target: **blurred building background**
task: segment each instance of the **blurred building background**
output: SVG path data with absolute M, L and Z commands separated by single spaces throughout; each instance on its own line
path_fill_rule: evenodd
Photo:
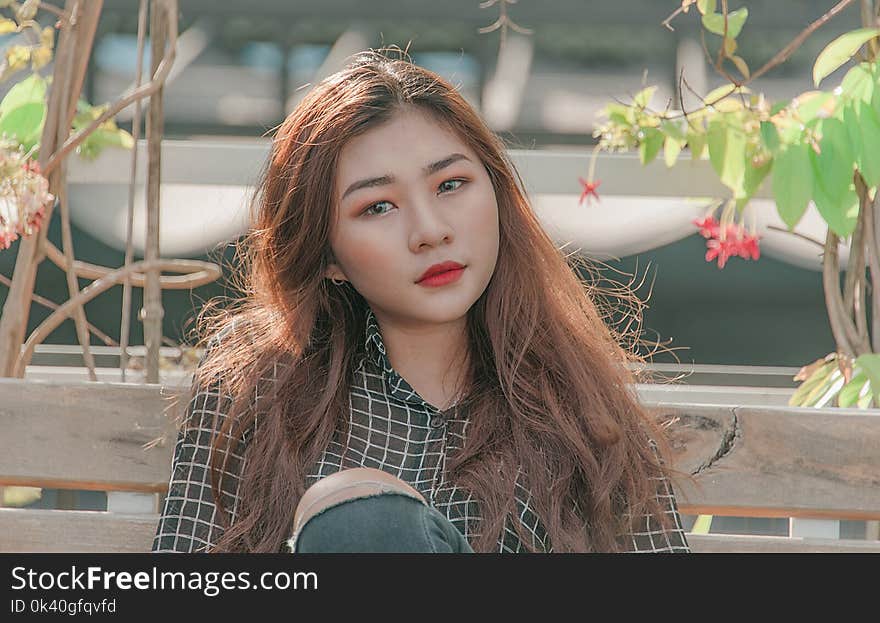
M 314 82 L 340 67 L 349 55 L 366 48 L 393 44 L 408 49 L 415 61 L 453 81 L 511 148 L 576 151 L 584 154 L 584 174 L 598 110 L 614 98 L 627 99 L 645 84 L 658 84 L 654 106 L 694 106 L 696 96 L 724 83 L 704 59 L 695 9 L 672 20 L 673 32 L 661 24 L 681 3 L 675 0 L 631 0 L 627 2 L 572 0 L 521 0 L 506 7 L 508 17 L 533 33 L 526 36 L 508 29 L 505 48 L 499 53 L 499 31 L 479 33 L 499 18 L 499 4 L 481 9 L 479 0 L 254 0 L 247 2 L 181 0 L 179 52 L 164 95 L 166 138 L 205 141 L 264 141 Z M 695 236 L 611 263 L 608 278 L 629 281 L 616 271 L 649 277 L 639 292 L 645 298 L 653 281 L 645 325 L 647 336 L 682 350 L 655 356 L 658 362 L 800 366 L 834 349 L 826 319 L 819 273 L 767 257 L 755 263 L 733 259 L 723 271 L 703 261 L 704 240 Z M 135 80 L 137 1 L 107 0 L 83 95 L 92 103 L 112 101 Z M 749 20 L 739 39 L 739 52 L 753 69 L 764 63 L 831 4 L 821 0 L 749 0 Z M 789 97 L 811 88 L 810 69 L 818 52 L 835 36 L 859 25 L 856 5 L 818 31 L 788 62 L 751 86 L 773 98 Z M 200 301 L 222 292 L 217 283 L 193 291 L 165 291 L 165 335 L 175 340 L 184 339 L 188 320 Z M 89 319 L 109 335 L 118 338 L 121 289 L 117 287 L 87 305 Z M 78 258 L 107 265 L 122 265 L 123 251 L 75 227 L 75 246 Z M 67 298 L 63 273 L 45 261 L 38 277 L 38 293 L 55 300 Z M 55 330 L 48 343 L 76 343 L 72 321 Z M 0 271 L 10 276 L 16 248 L 0 253 Z M 132 321 L 132 344 L 141 343 L 141 325 Z M 131 110 L 119 116 L 119 126 L 131 129 Z M 35 305 L 31 329 L 47 315 Z M 60 226 L 53 222 L 49 236 L 60 245 Z M 133 314 L 139 309 L 141 292 L 134 289 Z

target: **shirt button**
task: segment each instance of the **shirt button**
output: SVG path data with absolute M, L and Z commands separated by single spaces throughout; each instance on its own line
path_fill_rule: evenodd
M 437 416 L 433 416 L 430 421 L 430 426 L 433 428 L 440 428 L 444 426 L 446 422 L 443 417 Z

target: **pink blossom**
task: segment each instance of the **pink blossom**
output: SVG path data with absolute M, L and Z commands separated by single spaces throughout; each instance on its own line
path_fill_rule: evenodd
M 591 195 L 598 201 L 600 199 L 596 190 L 602 181 L 591 182 L 579 177 L 578 179 L 583 188 L 583 190 L 580 196 L 578 204 L 584 203 L 585 198 L 588 202 Z
M 693 224 L 700 228 L 700 234 L 707 239 L 705 259 L 708 263 L 717 260 L 719 270 L 723 269 L 730 257 L 738 257 L 748 260 L 756 260 L 760 258 L 759 240 L 761 236 L 748 234 L 743 225 L 731 223 L 726 227 L 722 236 L 721 226 L 714 216 L 710 215 L 702 219 L 694 219 Z

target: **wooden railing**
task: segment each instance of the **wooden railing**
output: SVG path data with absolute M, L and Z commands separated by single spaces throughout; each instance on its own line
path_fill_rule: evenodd
M 0 484 L 108 492 L 108 512 L 0 508 L 0 552 L 149 552 L 158 519 L 158 498 L 167 488 L 176 433 L 175 420 L 188 399 L 188 391 L 145 385 L 0 379 Z M 659 418 L 669 421 L 678 469 L 695 475 L 697 486 L 677 485 L 676 493 L 681 513 L 763 517 L 789 517 L 880 520 L 880 411 L 704 406 L 665 403 L 653 405 Z M 693 552 L 848 551 L 880 552 L 879 541 L 688 534 Z

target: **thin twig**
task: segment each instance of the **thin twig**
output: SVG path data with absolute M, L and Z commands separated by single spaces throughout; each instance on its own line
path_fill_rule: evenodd
M 829 228 L 826 238 L 825 255 L 823 259 L 823 286 L 827 308 L 835 337 L 837 340 L 839 334 L 844 337 L 844 344 L 848 350 L 846 354 L 856 356 L 871 352 L 870 346 L 865 339 L 860 337 L 851 317 L 844 307 L 840 289 L 840 278 L 837 247 L 839 239 L 837 235 Z M 833 329 L 836 325 L 837 331 Z
M 880 354 L 880 255 L 878 255 L 876 214 L 878 209 L 878 199 L 880 199 L 880 192 L 876 192 L 872 203 L 867 205 L 865 226 L 866 234 L 867 258 L 871 276 L 872 321 L 871 325 L 872 337 L 872 352 Z
M 60 102 L 58 113 L 63 116 L 58 120 L 56 145 L 63 143 L 69 135 L 72 119 L 79 93 L 80 84 L 78 78 L 80 72 L 85 73 L 85 63 L 76 54 L 68 54 L 65 59 L 64 71 L 64 80 L 57 86 L 60 90 Z M 57 170 L 52 173 L 53 186 L 58 200 L 62 233 L 62 247 L 69 267 L 65 274 L 70 298 L 75 298 L 79 291 L 79 285 L 75 272 L 71 270 L 74 254 L 66 181 L 66 162 L 61 161 Z M 91 352 L 88 324 L 84 306 L 77 306 L 73 313 L 77 339 L 82 350 L 83 361 L 87 369 L 89 381 L 97 381 L 94 359 Z M 97 25 L 97 20 L 91 20 L 89 13 L 95 6 L 83 9 L 77 22 L 72 27 L 72 37 L 76 44 L 89 39 L 89 28 Z M 89 50 L 83 53 L 88 56 Z
M 62 162 L 57 172 L 57 177 L 60 178 L 58 191 L 62 235 L 63 249 L 68 265 L 68 269 L 65 273 L 69 294 L 72 299 L 80 292 L 77 277 L 72 268 L 74 254 L 72 234 L 69 215 L 69 207 L 65 182 L 66 176 L 66 163 Z M 82 349 L 83 360 L 88 370 L 89 380 L 97 381 L 94 359 L 90 349 L 90 339 L 87 328 L 87 321 L 84 306 L 78 306 L 73 314 L 76 326 L 78 340 Z
M 168 16 L 168 47 L 151 81 L 122 97 L 89 125 L 73 135 L 56 151 L 51 156 L 43 169 L 45 176 L 58 165 L 58 161 L 81 143 L 95 130 L 102 124 L 109 120 L 133 102 L 151 95 L 161 88 L 171 69 L 175 54 L 177 36 L 176 7 L 176 2 L 168 1 L 172 5 L 166 12 Z
M 850 253 L 847 264 L 844 291 L 844 308 L 847 313 L 853 315 L 860 342 L 867 343 L 868 339 L 867 320 L 865 316 L 864 294 L 865 286 L 865 222 L 867 210 L 865 208 L 867 190 L 860 174 L 857 171 L 854 175 L 856 189 L 859 194 L 860 210 L 855 230 L 851 238 Z
M 25 368 L 31 360 L 35 347 L 39 344 L 56 328 L 73 313 L 77 307 L 83 305 L 105 291 L 122 282 L 126 276 L 142 271 L 155 270 L 176 270 L 176 262 L 172 260 L 164 260 L 160 259 L 152 261 L 141 260 L 133 263 L 127 267 L 116 270 L 93 282 L 84 288 L 74 297 L 66 301 L 44 320 L 30 335 L 23 346 L 16 360 L 12 376 L 21 378 Z
M 806 241 L 814 244 L 824 249 L 825 244 L 816 239 L 802 233 L 790 230 L 789 229 L 772 225 L 768 225 L 767 229 L 781 232 L 793 235 L 802 239 Z
M 670 31 L 674 31 L 670 23 L 673 19 L 684 11 L 684 6 L 679 6 L 674 12 L 661 22 L 661 25 L 665 27 Z
M 833 7 L 825 14 L 812 23 L 800 33 L 787 45 L 769 61 L 757 71 L 753 72 L 751 76 L 744 84 L 751 82 L 776 66 L 787 60 L 813 32 L 826 23 L 854 1 L 852 0 L 843 0 Z
M 836 234 L 829 228 L 824 246 L 825 252 L 823 259 L 823 289 L 829 321 L 833 336 L 837 346 L 837 350 L 851 357 L 855 357 L 855 350 L 848 337 L 843 327 L 844 318 L 841 311 L 836 304 L 833 295 L 835 291 L 839 298 L 839 275 L 837 261 L 837 246 L 838 240 Z
M 859 216 L 856 223 L 856 227 L 852 235 L 844 285 L 844 305 L 845 309 L 850 310 L 853 306 L 855 294 L 856 280 L 860 258 L 863 259 L 863 253 L 858 252 L 859 246 L 863 244 L 864 222 L 864 211 L 860 210 Z M 858 178 L 861 177 L 856 173 L 856 187 L 858 190 L 859 184 Z
M 57 16 L 62 20 L 66 21 L 69 20 L 69 15 L 57 6 L 50 4 L 46 2 L 38 2 L 38 10 L 43 10 L 47 12 L 51 13 Z
M 162 288 L 175 290 L 186 289 L 192 289 L 216 281 L 221 275 L 221 269 L 217 264 L 200 260 L 173 259 L 175 266 L 171 271 L 186 274 L 170 276 L 162 276 L 160 281 Z M 78 277 L 90 279 L 99 279 L 103 277 L 117 269 L 74 260 L 74 269 Z M 66 270 L 67 264 L 65 257 L 51 242 L 47 241 L 46 250 L 47 258 L 62 270 Z M 145 275 L 137 272 L 130 274 L 131 283 L 134 287 L 143 288 L 145 283 Z
M 130 265 L 133 260 L 133 246 L 132 241 L 133 235 L 134 205 L 138 158 L 137 144 L 140 132 L 141 116 L 141 100 L 136 100 L 132 125 L 132 134 L 134 146 L 132 152 L 128 202 L 128 210 L 126 228 L 126 246 L 124 266 Z M 120 332 L 120 341 L 122 348 L 120 352 L 120 366 L 121 380 L 125 383 L 128 360 L 127 348 L 130 330 L 131 298 L 131 281 L 128 275 L 123 284 L 121 323 Z M 137 65 L 135 79 L 135 88 L 141 87 L 142 79 L 142 63 L 146 25 L 147 9 L 147 0 L 139 0 L 137 53 Z
M 118 343 L 89 322 L 88 327 L 91 332 L 108 346 L 118 346 Z M 32 301 L 54 311 L 60 306 L 56 303 L 33 292 L 31 297 Z M 4 275 L 0 273 L 0 282 L 10 288 L 13 282 Z
M 717 70 L 721 67 L 725 54 L 725 42 L 727 38 L 728 28 L 728 9 L 727 0 L 722 0 L 723 31 L 721 36 L 722 42 L 719 48 L 715 65 Z

